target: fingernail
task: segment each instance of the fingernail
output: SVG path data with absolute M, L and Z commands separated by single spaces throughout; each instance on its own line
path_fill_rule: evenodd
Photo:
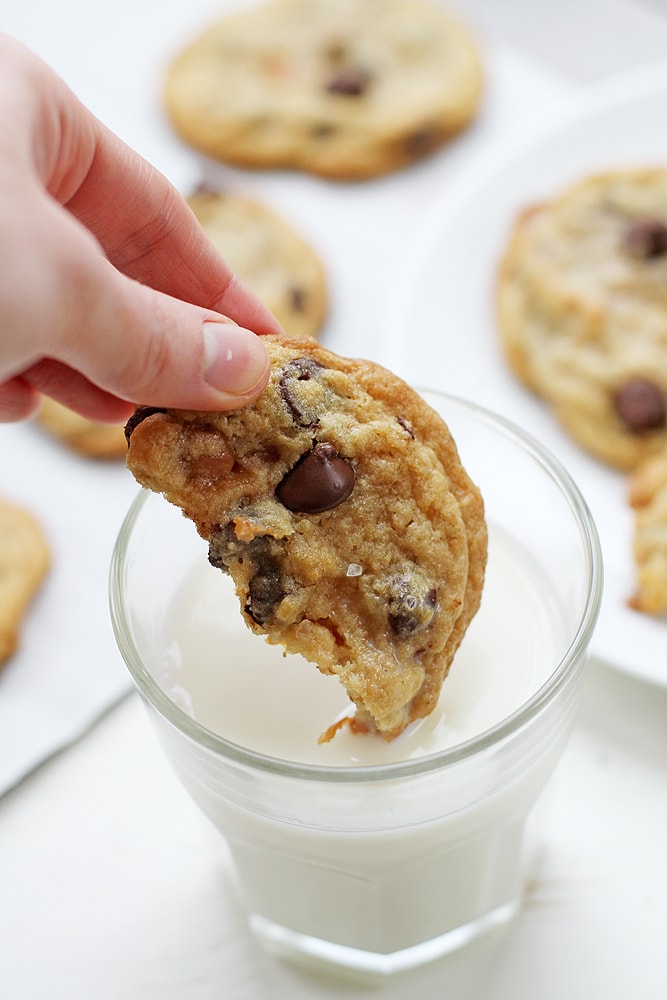
M 269 366 L 269 359 L 261 338 L 250 331 L 227 322 L 209 322 L 203 325 L 204 348 L 203 375 L 206 382 L 217 390 L 237 395 L 246 395 L 261 384 L 265 380 Z

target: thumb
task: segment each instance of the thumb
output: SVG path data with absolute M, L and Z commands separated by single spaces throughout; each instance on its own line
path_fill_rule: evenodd
M 96 257 L 101 272 L 94 277 L 94 295 L 76 296 L 76 314 L 62 333 L 58 358 L 106 392 L 122 399 L 146 404 L 191 409 L 225 410 L 242 406 L 257 398 L 269 378 L 269 359 L 261 338 L 218 313 L 189 304 L 147 287 L 119 273 L 102 258 Z M 237 283 L 250 304 L 256 301 L 258 316 L 264 309 L 253 295 Z M 92 303 L 92 309 L 83 307 L 83 302 Z

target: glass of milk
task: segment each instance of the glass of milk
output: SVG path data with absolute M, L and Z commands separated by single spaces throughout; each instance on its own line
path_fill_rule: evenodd
M 245 627 L 229 579 L 207 563 L 207 546 L 190 522 L 160 496 L 142 491 L 127 514 L 113 555 L 110 586 L 112 618 L 118 645 L 154 722 L 164 748 L 183 785 L 226 839 L 250 926 L 267 946 L 283 955 L 384 975 L 405 970 L 469 944 L 484 932 L 511 919 L 519 907 L 528 858 L 529 818 L 564 748 L 573 717 L 582 670 L 601 599 L 602 567 L 597 533 L 583 498 L 563 468 L 523 431 L 483 409 L 443 395 L 423 393 L 449 424 L 466 469 L 483 492 L 490 537 L 488 569 L 481 609 L 471 625 L 443 687 L 437 709 L 390 743 L 343 727 L 330 743 L 318 744 L 318 736 L 350 707 L 341 684 L 297 656 L 286 656 Z

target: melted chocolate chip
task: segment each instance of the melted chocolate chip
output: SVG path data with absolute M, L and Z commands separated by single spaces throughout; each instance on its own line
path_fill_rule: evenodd
M 277 562 L 267 558 L 259 564 L 256 571 L 249 582 L 249 595 L 244 609 L 256 623 L 262 626 L 271 621 L 277 606 L 285 595 L 280 568 Z
M 647 260 L 662 256 L 667 253 L 667 224 L 657 219 L 650 218 L 637 220 L 629 227 L 624 236 L 623 241 L 624 249 L 631 255 L 640 259 Z
M 318 415 L 310 409 L 299 399 L 298 382 L 308 381 L 319 374 L 323 370 L 321 365 L 309 358 L 304 357 L 291 360 L 285 367 L 281 376 L 279 386 L 281 397 L 291 412 L 292 418 L 297 425 L 310 428 L 317 427 L 319 420 Z
M 401 427 L 402 426 L 409 435 L 414 441 L 415 435 L 413 430 L 409 423 L 403 417 L 399 416 L 395 418 Z
M 297 513 L 319 513 L 336 507 L 352 493 L 355 483 L 355 471 L 347 460 L 338 456 L 332 445 L 328 443 L 318 443 L 310 452 L 306 453 L 286 475 L 276 489 L 276 497 L 287 509 Z
M 265 536 L 257 536 L 247 543 L 237 538 L 233 522 L 220 526 L 212 532 L 209 544 L 209 562 L 226 573 L 234 563 L 242 563 L 247 560 L 251 564 L 253 572 L 248 585 L 248 596 L 245 607 L 246 613 L 259 625 L 264 625 L 271 621 L 277 606 L 286 594 L 285 582 L 281 572 L 279 559 L 280 551 L 275 541 Z
M 265 539 L 261 537 L 255 539 L 250 543 L 245 543 L 238 540 L 235 533 L 233 521 L 227 524 L 218 526 L 212 531 L 209 543 L 208 560 L 214 567 L 227 572 L 231 564 L 242 558 L 242 554 L 247 552 L 252 555 L 251 545 L 259 547 L 267 545 Z
M 387 588 L 388 620 L 392 629 L 399 638 L 405 638 L 427 627 L 433 619 L 437 606 L 437 591 L 419 574 L 404 573 L 396 576 L 391 579 Z
M 152 407 L 146 406 L 142 406 L 137 408 L 130 417 L 125 425 L 124 432 L 126 440 L 129 445 L 131 435 L 135 428 L 144 420 L 148 417 L 156 413 L 164 413 L 167 411 L 163 408 Z
M 664 427 L 667 420 L 667 406 L 665 397 L 659 386 L 648 379 L 640 377 L 635 377 L 630 379 L 617 390 L 613 398 L 614 407 L 619 417 L 630 433 L 637 435 Z
M 372 78 L 370 73 L 364 68 L 360 66 L 344 66 L 337 69 L 330 78 L 326 86 L 326 92 L 337 95 L 357 97 L 363 95 L 367 90 Z

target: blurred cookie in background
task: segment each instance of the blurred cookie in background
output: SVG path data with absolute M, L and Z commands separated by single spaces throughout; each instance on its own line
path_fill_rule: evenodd
M 661 453 L 641 463 L 630 477 L 629 500 L 634 512 L 634 555 L 637 571 L 637 584 L 635 592 L 629 601 L 629 605 L 639 611 L 654 615 L 667 614 L 667 446 Z
M 221 193 L 202 188 L 191 195 L 187 200 L 202 227 L 232 269 L 272 312 L 288 334 L 299 336 L 318 336 L 328 311 L 328 293 L 324 267 L 314 250 L 288 223 L 259 201 L 237 194 Z
M 667 444 L 667 168 L 626 169 L 584 177 L 550 200 L 522 212 L 514 224 L 500 268 L 497 293 L 497 311 L 502 346 L 509 365 L 524 384 L 547 402 L 564 428 L 587 451 L 611 467 L 627 471 Z
M 52 437 L 72 450 L 85 457 L 97 459 L 124 459 L 127 452 L 127 443 L 124 436 L 124 424 L 105 424 L 90 420 L 48 397 L 44 397 L 41 407 L 36 418 L 38 425 Z
M 41 526 L 33 516 L 21 507 L 0 498 L 0 668 L 18 648 L 20 640 L 20 629 L 31 603 L 48 571 L 50 563 L 49 547 Z
M 294 168 L 333 179 L 349 180 L 369 178 L 396 170 L 433 152 L 468 126 L 476 118 L 483 90 L 483 69 L 477 45 L 465 25 L 438 3 L 421 0 L 275 0 L 260 7 L 227 16 L 209 27 L 173 60 L 165 80 L 165 108 L 175 129 L 189 145 L 220 161 L 246 168 Z

